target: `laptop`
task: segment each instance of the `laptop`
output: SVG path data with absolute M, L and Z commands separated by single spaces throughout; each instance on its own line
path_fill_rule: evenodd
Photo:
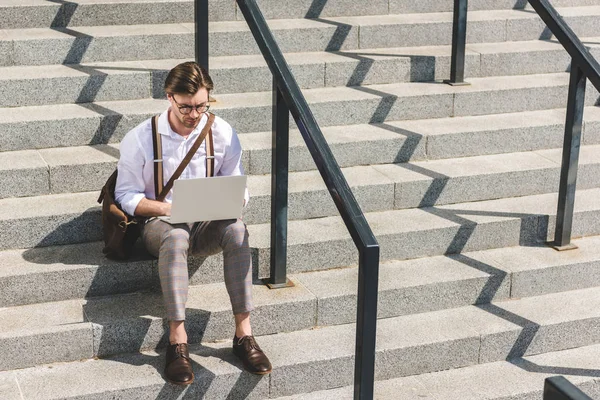
M 157 218 L 171 224 L 184 223 L 190 223 L 202 221 L 210 221 L 241 218 L 246 186 L 247 176 L 219 176 L 217 177 L 186 179 L 178 179 L 174 182 L 173 189 L 171 216 L 161 216 Z

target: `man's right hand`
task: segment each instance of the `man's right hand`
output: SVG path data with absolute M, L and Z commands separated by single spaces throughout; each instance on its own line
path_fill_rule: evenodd
M 141 200 L 136 208 L 135 213 L 136 216 L 150 217 L 165 216 L 171 216 L 171 203 L 165 202 L 161 202 L 145 198 Z

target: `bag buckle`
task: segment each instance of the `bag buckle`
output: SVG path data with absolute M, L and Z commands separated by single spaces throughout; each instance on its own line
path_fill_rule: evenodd
M 136 224 L 139 223 L 135 220 L 133 220 L 129 222 L 121 221 L 118 223 L 119 227 L 126 229 L 127 226 L 132 224 Z

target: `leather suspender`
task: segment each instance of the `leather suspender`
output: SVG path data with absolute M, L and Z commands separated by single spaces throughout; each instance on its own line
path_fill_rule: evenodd
M 155 199 L 162 202 L 171 189 L 176 179 L 178 179 L 181 174 L 187 166 L 202 143 L 208 134 L 212 137 L 212 130 L 211 128 L 215 117 L 213 113 L 208 113 L 208 120 L 201 133 L 194 143 L 192 147 L 187 154 L 160 193 Z M 212 156 L 213 150 L 212 142 L 210 146 L 212 159 L 210 158 L 213 170 L 214 168 L 214 156 Z M 160 134 L 154 135 L 160 142 Z M 209 159 L 208 154 L 207 155 L 207 164 Z M 160 175 L 162 175 L 162 167 L 161 169 Z M 207 167 L 207 176 L 209 172 Z M 155 161 L 155 169 L 157 164 Z
M 154 156 L 154 170 L 155 198 L 158 198 L 161 190 L 164 187 L 163 176 L 162 144 L 160 134 L 157 129 L 157 122 L 159 116 L 154 116 L 152 119 L 153 150 Z
M 206 141 L 206 177 L 210 177 L 214 176 L 214 146 L 212 130 L 211 128 L 208 133 L 208 137 Z

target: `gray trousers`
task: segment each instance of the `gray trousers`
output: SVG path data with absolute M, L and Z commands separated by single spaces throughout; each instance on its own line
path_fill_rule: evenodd
M 142 232 L 142 240 L 148 251 L 158 258 L 158 264 L 160 281 L 169 321 L 185 321 L 185 307 L 188 295 L 189 280 L 188 261 L 188 254 L 203 256 L 208 256 L 223 251 L 224 263 L 224 280 L 231 302 L 234 314 L 245 313 L 253 310 L 252 297 L 252 274 L 251 257 L 246 226 L 241 220 L 227 220 L 203 222 L 192 224 L 178 224 L 172 225 L 158 219 L 154 219 L 144 224 Z

